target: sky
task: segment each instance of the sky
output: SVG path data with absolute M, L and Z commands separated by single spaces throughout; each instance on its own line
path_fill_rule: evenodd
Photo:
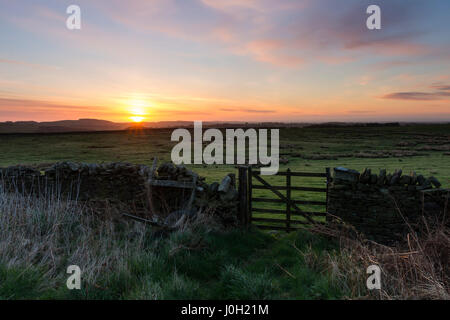
M 299 122 L 352 121 L 450 121 L 450 0 L 141 0 L 14 0 L 0 0 L 0 121 L 47 121 L 86 118 L 104 119 L 118 122 L 139 121 L 201 120 L 206 121 L 276 121 Z M 381 8 L 381 30 L 370 30 L 366 27 L 367 7 L 374 4 Z M 81 30 L 68 30 L 66 8 L 74 4 L 81 8 Z

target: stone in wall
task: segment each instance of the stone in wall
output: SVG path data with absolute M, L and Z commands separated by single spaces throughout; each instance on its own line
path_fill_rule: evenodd
M 329 188 L 328 201 L 328 212 L 333 215 L 352 225 L 369 239 L 384 243 L 390 243 L 404 239 L 406 233 L 410 231 L 406 221 L 414 228 L 419 228 L 422 223 L 422 216 L 442 215 L 444 208 L 444 199 L 448 199 L 449 191 L 445 189 L 433 188 L 442 186 L 435 177 L 426 178 L 413 172 L 409 174 L 403 174 L 402 170 L 397 170 L 392 173 L 386 173 L 386 170 L 381 170 L 379 174 L 375 174 L 369 169 L 365 169 L 361 174 L 357 171 L 340 167 L 334 169 L 333 181 Z
M 219 217 L 224 225 L 238 225 L 238 220 L 237 218 L 239 202 L 238 192 L 236 188 L 236 179 L 234 174 L 229 174 L 225 177 L 224 177 L 220 184 L 216 182 L 206 186 L 196 199 L 196 206 L 202 209 L 202 211 Z
M 59 188 L 60 192 L 74 200 L 85 201 L 89 201 L 106 200 L 114 202 L 119 202 L 130 205 L 143 206 L 145 202 L 145 188 L 146 176 L 149 170 L 146 166 L 127 163 L 111 163 L 93 164 L 69 162 L 59 162 L 44 171 L 43 180 L 46 186 Z
M 18 165 L 16 166 L 12 166 L 5 168 L 0 168 L 0 188 L 1 188 L 8 192 L 13 192 L 15 191 L 26 194 L 29 194 L 33 192 L 33 190 L 37 190 L 41 188 L 41 176 L 42 174 L 39 170 L 25 166 Z

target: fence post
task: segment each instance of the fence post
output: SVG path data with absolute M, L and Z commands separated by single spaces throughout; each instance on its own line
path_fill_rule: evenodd
M 328 221 L 329 216 L 328 215 L 328 201 L 329 185 L 331 181 L 331 176 L 330 169 L 328 166 L 326 169 L 326 202 L 326 219 L 324 220 Z
M 287 228 L 287 232 L 291 231 L 290 230 L 291 212 L 291 172 L 290 168 L 287 169 L 286 180 L 286 197 L 288 201 L 286 203 L 286 214 L 287 220 L 286 224 Z
M 247 211 L 248 209 L 248 197 L 247 190 L 248 192 L 247 181 L 247 168 L 243 166 L 239 166 L 239 186 L 238 190 L 239 194 L 239 220 L 242 226 L 247 227 L 248 225 L 247 217 L 248 215 Z
M 250 165 L 247 170 L 248 180 L 248 197 L 247 195 L 248 203 L 248 209 L 246 217 L 246 222 L 248 226 L 251 224 L 252 218 L 252 176 L 253 178 L 252 168 Z

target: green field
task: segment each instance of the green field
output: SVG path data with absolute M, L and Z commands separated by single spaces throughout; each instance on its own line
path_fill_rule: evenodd
M 280 132 L 280 157 L 290 162 L 280 165 L 280 171 L 289 168 L 293 171 L 324 172 L 326 167 L 343 166 L 361 171 L 367 167 L 376 173 L 380 169 L 385 168 L 390 172 L 401 168 L 406 174 L 413 170 L 425 176 L 436 176 L 444 187 L 450 187 L 450 125 L 419 125 L 368 127 L 326 127 L 282 128 Z M 153 157 L 157 157 L 160 163 L 170 160 L 171 149 L 176 143 L 170 141 L 171 129 L 155 129 L 115 132 L 60 134 L 0 135 L 0 166 L 23 164 L 44 165 L 58 161 L 105 162 L 119 161 L 151 165 Z M 205 177 L 207 182 L 219 181 L 228 173 L 237 171 L 234 166 L 224 165 L 190 165 L 191 169 Z M 293 177 L 291 184 L 295 186 L 325 187 L 325 179 Z M 292 198 L 298 200 L 313 200 L 320 201 L 325 199 L 325 194 L 293 191 Z M 264 178 L 274 185 L 285 185 L 285 177 L 277 176 Z M 254 197 L 269 198 L 277 197 L 270 192 L 263 190 L 254 190 Z M 279 204 L 261 203 L 254 207 L 263 208 L 283 209 Z M 323 206 L 305 206 L 300 209 L 307 211 L 324 211 Z M 277 217 L 270 214 L 255 214 L 255 217 Z
M 384 167 L 390 171 L 401 168 L 406 172 L 415 170 L 426 176 L 433 175 L 439 178 L 444 185 L 450 186 L 450 125 L 408 125 L 410 126 L 310 128 L 281 128 L 280 133 L 280 156 L 289 160 L 288 164 L 279 166 L 281 171 L 290 168 L 295 171 L 323 172 L 326 167 L 343 166 L 360 170 L 370 166 L 374 171 Z M 0 135 L 0 167 L 18 164 L 42 164 L 60 161 L 104 162 L 117 161 L 145 164 L 151 164 L 154 156 L 158 157 L 160 162 L 170 160 L 171 147 L 176 144 L 170 141 L 171 129 L 157 129 L 153 130 L 91 133 L 56 134 Z M 208 181 L 217 181 L 229 172 L 236 171 L 235 167 L 224 165 L 213 166 L 191 165 L 195 171 L 206 177 Z

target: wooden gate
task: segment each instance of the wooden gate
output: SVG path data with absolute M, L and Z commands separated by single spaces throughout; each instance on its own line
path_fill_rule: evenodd
M 319 223 L 323 220 L 327 213 L 327 209 L 328 185 L 330 181 L 330 169 L 326 168 L 325 172 L 321 173 L 301 172 L 293 172 L 289 169 L 284 172 L 279 172 L 275 175 L 261 177 L 259 170 L 254 170 L 250 167 L 241 167 L 239 170 L 240 216 L 242 225 L 247 225 L 252 224 L 262 229 L 293 231 L 298 229 L 300 225 L 305 225 Z M 302 186 L 293 183 L 293 179 L 303 179 Z

